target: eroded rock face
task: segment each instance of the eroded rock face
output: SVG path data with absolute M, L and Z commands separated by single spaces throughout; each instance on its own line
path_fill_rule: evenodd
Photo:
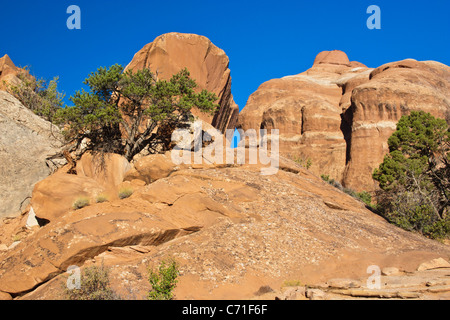
M 345 52 L 335 50 L 320 53 L 316 58 L 313 66 L 305 72 L 292 76 L 271 80 L 261 85 L 256 92 L 251 95 L 245 107 L 239 115 L 238 126 L 245 130 L 250 129 L 280 129 L 280 153 L 293 159 L 300 159 L 304 161 L 311 159 L 312 163 L 311 170 L 317 174 L 328 174 L 337 180 L 342 180 L 346 162 L 346 143 L 343 131 L 341 127 L 341 109 L 340 102 L 342 94 L 340 83 L 348 79 L 368 73 L 368 67 L 356 67 L 352 66 Z
M 450 67 L 434 61 L 416 61 L 412 59 L 385 64 L 372 71 L 368 78 L 351 79 L 347 83 L 346 91 L 351 91 L 350 106 L 345 109 L 348 104 L 344 100 L 344 121 L 351 130 L 348 143 L 348 159 L 343 181 L 344 184 L 359 190 L 373 190 L 377 187 L 371 176 L 373 170 L 379 166 L 388 150 L 387 140 L 396 129 L 396 125 L 401 116 L 408 114 L 412 110 L 420 110 L 431 113 L 434 117 L 448 118 L 450 110 Z
M 251 95 L 245 107 L 239 115 L 238 126 L 245 130 L 263 128 L 280 130 L 280 153 L 293 159 L 299 159 L 305 163 L 310 158 L 312 162 L 311 170 L 318 175 L 324 174 L 340 181 L 347 187 L 360 191 L 374 191 L 377 187 L 372 178 L 372 172 L 382 161 L 384 156 L 388 151 L 387 140 L 396 128 L 397 121 L 412 110 L 423 110 L 437 117 L 450 119 L 450 68 L 438 62 L 430 61 L 419 62 L 411 59 L 387 64 L 375 69 L 371 69 L 358 62 L 351 62 L 343 51 L 334 50 L 319 53 L 310 69 L 300 74 L 271 80 L 261 85 L 256 92 Z
M 25 208 L 34 186 L 34 184 L 48 176 L 52 171 L 53 166 L 48 158 L 60 151 L 61 144 L 58 136 L 60 131 L 48 122 L 37 116 L 33 112 L 22 105 L 15 97 L 4 91 L 0 91 L 0 191 L 2 195 L 0 199 L 0 216 L 17 215 Z
M 206 37 L 193 34 L 169 33 L 158 37 L 152 42 L 143 47 L 134 57 L 126 69 L 137 70 L 145 67 L 150 68 L 153 72 L 158 73 L 158 77 L 164 79 L 170 79 L 172 75 L 185 68 L 189 70 L 191 78 L 195 79 L 200 89 L 206 89 L 216 94 L 219 99 L 217 102 L 220 107 L 214 116 L 208 115 L 197 110 L 193 110 L 194 115 L 224 132 L 227 128 L 234 129 L 239 110 L 233 99 L 231 92 L 231 79 L 229 66 L 229 59 L 223 50 L 217 47 Z

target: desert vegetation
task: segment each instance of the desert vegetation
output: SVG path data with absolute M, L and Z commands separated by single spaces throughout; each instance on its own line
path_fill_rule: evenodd
M 54 77 L 52 80 L 48 81 L 44 79 L 38 79 L 29 74 L 29 68 L 25 67 L 22 72 L 17 75 L 18 79 L 20 80 L 17 84 L 7 83 L 7 91 L 13 95 L 26 107 L 31 110 L 36 114 L 47 120 L 52 122 L 56 113 L 63 105 L 64 94 L 58 91 L 58 85 L 59 77 Z
M 357 192 L 351 188 L 347 188 L 343 187 L 341 183 L 340 183 L 334 179 L 330 178 L 330 176 L 328 175 L 322 174 L 321 176 L 322 180 L 323 180 L 333 186 L 351 196 L 356 199 L 361 201 L 365 203 L 367 207 L 368 207 L 374 210 L 375 206 L 372 202 L 372 196 L 369 192 L 365 191 Z
M 148 300 L 172 300 L 174 296 L 173 290 L 175 289 L 177 282 L 177 278 L 179 274 L 179 265 L 174 259 L 168 259 L 161 262 L 158 268 L 149 268 L 149 276 L 148 278 L 151 285 L 151 289 L 148 294 Z
M 130 188 L 125 188 L 125 187 L 120 189 L 118 195 L 119 199 L 124 199 L 129 197 L 133 194 L 133 190 Z
M 120 300 L 120 297 L 111 289 L 109 275 L 110 271 L 103 264 L 100 266 L 91 266 L 84 269 L 80 276 L 80 283 L 79 288 L 73 288 L 69 289 L 64 282 L 64 297 L 68 300 Z
M 82 209 L 90 204 L 90 199 L 86 197 L 78 197 L 74 202 L 72 206 L 74 210 Z
M 385 157 L 379 168 L 374 170 L 373 177 L 378 182 L 381 189 L 376 193 L 377 208 L 387 220 L 407 230 L 416 231 L 431 238 L 441 238 L 448 237 L 450 233 L 450 214 L 449 210 L 450 200 L 450 130 L 447 122 L 422 111 L 413 112 L 408 116 L 402 116 L 397 125 L 397 129 L 388 140 L 389 152 Z
M 190 110 L 195 107 L 201 111 L 212 114 L 216 109 L 216 95 L 206 90 L 195 93 L 196 81 L 191 79 L 189 71 L 185 68 L 173 76 L 169 81 L 158 79 L 158 75 L 145 68 L 134 72 L 130 70 L 124 71 L 123 67 L 117 64 L 107 68 L 100 68 L 91 74 L 84 82 L 89 88 L 89 93 L 83 89 L 69 98 L 74 105 L 58 109 L 53 119 L 58 124 L 64 128 L 64 133 L 68 142 L 79 144 L 87 137 L 88 148 L 95 152 L 111 152 L 121 154 L 129 160 L 146 146 L 158 140 L 162 143 L 170 139 L 172 130 L 181 124 L 194 120 Z

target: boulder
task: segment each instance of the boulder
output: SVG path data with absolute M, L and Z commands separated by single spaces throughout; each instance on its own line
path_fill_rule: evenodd
M 438 258 L 425 262 L 419 265 L 419 268 L 418 266 L 417 271 L 423 271 L 441 268 L 450 268 L 450 263 L 444 259 L 442 258 Z
M 216 46 L 207 38 L 203 36 L 192 34 L 177 33 L 173 32 L 159 36 L 152 42 L 146 45 L 138 52 L 134 56 L 132 60 L 125 69 L 130 70 L 136 70 L 144 68 L 149 68 L 154 72 L 162 79 L 169 79 L 176 73 L 185 68 L 189 70 L 191 78 L 195 79 L 199 89 L 205 89 L 216 94 L 219 99 L 217 102 L 220 107 L 213 116 L 194 110 L 193 114 L 223 132 L 227 129 L 234 129 L 239 111 L 238 107 L 234 101 L 231 92 L 231 79 L 229 65 L 229 60 L 224 51 Z
M 102 155 L 93 155 L 90 153 L 84 153 L 81 158 L 77 161 L 76 168 L 77 175 L 92 178 L 105 188 L 113 189 L 122 183 L 126 174 L 132 167 L 125 157 L 118 154 L 109 153 Z
M 170 175 L 173 171 L 177 170 L 177 166 L 172 161 L 170 152 L 166 152 L 165 154 L 157 154 L 145 156 L 140 158 L 134 162 L 133 166 L 124 176 L 124 181 L 131 181 L 135 179 L 144 181 L 148 184 L 153 182 L 159 179 L 164 178 Z
M 69 211 L 73 211 L 73 205 L 76 200 L 83 198 L 89 199 L 89 203 L 95 203 L 97 196 L 105 193 L 105 188 L 100 185 L 97 181 L 89 177 L 70 174 L 67 174 L 63 169 L 44 179 L 36 184 L 33 190 L 31 201 L 36 217 L 47 222 L 55 220 Z
M 2 195 L 0 199 L 0 216 L 13 215 L 18 215 L 26 206 L 33 190 L 34 184 L 48 176 L 53 171 L 49 158 L 60 152 L 61 144 L 59 138 L 59 130 L 24 106 L 14 97 L 5 91 L 0 91 L 0 191 Z

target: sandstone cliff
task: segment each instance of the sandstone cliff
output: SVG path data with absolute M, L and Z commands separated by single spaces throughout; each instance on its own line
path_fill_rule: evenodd
M 195 79 L 200 89 L 206 89 L 216 94 L 219 99 L 217 102 L 220 106 L 215 115 L 209 116 L 194 109 L 193 114 L 223 132 L 227 129 L 234 129 L 239 111 L 238 107 L 234 101 L 231 92 L 231 79 L 229 65 L 229 59 L 223 50 L 217 47 L 206 37 L 193 34 L 173 33 L 169 33 L 157 37 L 153 42 L 146 45 L 137 53 L 129 64 L 126 69 L 134 70 L 146 67 L 157 73 L 159 78 L 168 79 L 182 69 L 187 68 L 190 72 L 191 78 Z
M 396 124 L 402 115 L 408 114 L 412 110 L 422 110 L 430 113 L 434 116 L 449 120 L 450 108 L 450 67 L 435 61 L 425 61 L 421 62 L 410 59 L 404 61 L 394 62 L 378 67 L 369 74 L 356 80 L 356 85 L 350 80 L 343 84 L 344 94 L 351 91 L 350 105 L 344 97 L 343 101 L 343 126 L 352 129 L 347 142 L 348 157 L 343 181 L 345 185 L 351 186 L 356 189 L 374 190 L 376 186 L 370 177 L 373 170 L 379 166 L 388 150 L 387 140 L 396 128 Z
M 421 62 L 412 59 L 387 64 L 375 69 L 368 68 L 359 62 L 350 62 L 345 52 L 334 50 L 319 53 L 310 69 L 297 75 L 271 80 L 263 84 L 250 96 L 246 105 L 239 115 L 238 126 L 244 129 L 272 128 L 280 130 L 280 153 L 294 159 L 312 159 L 311 170 L 317 174 L 325 174 L 344 183 L 348 187 L 360 191 L 372 191 L 377 188 L 371 177 L 372 171 L 382 162 L 384 155 L 388 152 L 387 140 L 394 130 L 400 117 L 412 110 L 423 110 L 439 117 L 447 118 L 450 108 L 450 68 L 440 63 L 431 61 Z
M 239 115 L 238 126 L 244 129 L 280 129 L 280 153 L 291 158 L 312 159 L 312 165 L 311 170 L 317 174 L 328 174 L 337 179 L 342 180 L 346 163 L 346 146 L 345 133 L 342 129 L 341 108 L 339 104 L 341 99 L 342 91 L 338 84 L 345 79 L 356 77 L 362 74 L 368 74 L 368 68 L 356 63 L 351 63 L 344 52 L 338 51 L 323 52 L 318 55 L 311 69 L 297 75 L 271 80 L 261 85 L 256 92 L 250 96 L 246 105 Z

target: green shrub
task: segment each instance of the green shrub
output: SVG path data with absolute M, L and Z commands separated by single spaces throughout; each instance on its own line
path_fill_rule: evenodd
M 23 72 L 18 74 L 18 78 L 21 80 L 17 85 L 7 84 L 7 91 L 13 95 L 26 107 L 45 119 L 52 122 L 55 114 L 63 105 L 64 94 L 58 91 L 57 87 L 58 85 L 59 77 L 55 77 L 49 82 L 43 79 L 38 80 L 34 77 L 28 75 L 29 68 L 25 67 Z
M 120 199 L 124 199 L 129 197 L 133 194 L 133 190 L 129 188 L 123 188 L 119 190 L 119 194 L 118 195 Z
M 108 197 L 106 195 L 100 194 L 102 195 L 98 195 L 96 198 L 96 203 L 101 203 L 106 202 L 108 201 Z
M 149 281 L 152 287 L 148 295 L 148 300 L 172 300 L 174 297 L 173 290 L 175 289 L 177 282 L 177 278 L 179 274 L 179 267 L 175 260 L 171 259 L 172 260 L 163 260 L 160 264 L 158 269 L 149 268 Z
M 309 158 L 305 158 L 307 159 L 297 156 L 295 156 L 291 159 L 295 162 L 301 166 L 307 169 L 309 169 L 312 165 L 312 160 Z
M 388 140 L 389 152 L 384 158 L 383 162 L 374 171 L 372 176 L 379 184 L 381 190 L 376 193 L 378 208 L 384 217 L 393 223 L 407 230 L 416 231 L 431 238 L 440 238 L 450 236 L 449 220 L 450 198 L 450 129 L 446 120 L 433 117 L 431 114 L 420 111 L 413 111 L 408 115 L 402 116 L 397 125 L 397 129 Z
M 295 287 L 302 286 L 302 283 L 298 280 L 286 280 L 284 281 L 282 286 L 285 287 Z
M 395 198 L 392 202 L 392 206 L 388 206 L 383 212 L 383 216 L 390 222 L 408 231 L 415 231 L 433 239 L 441 239 L 447 237 L 450 232 L 450 216 L 445 216 L 443 220 L 438 218 L 432 206 L 418 202 L 414 193 L 410 192 L 404 194 Z
M 89 198 L 83 197 L 81 197 L 76 199 L 72 206 L 73 208 L 73 209 L 77 210 L 87 206 L 91 203 L 90 202 Z
M 330 178 L 330 177 L 331 176 L 322 174 L 321 176 L 322 180 L 326 181 L 324 182 L 329 182 Z
M 356 198 L 362 201 L 368 206 L 372 206 L 371 200 L 372 202 L 372 196 L 369 192 L 363 191 L 362 192 L 358 192 L 355 194 Z
M 109 270 L 103 266 L 103 263 L 100 267 L 96 266 L 89 267 L 84 270 L 80 277 L 80 289 L 69 289 L 65 286 L 64 292 L 65 298 L 69 300 L 119 300 L 120 298 L 110 287 Z

